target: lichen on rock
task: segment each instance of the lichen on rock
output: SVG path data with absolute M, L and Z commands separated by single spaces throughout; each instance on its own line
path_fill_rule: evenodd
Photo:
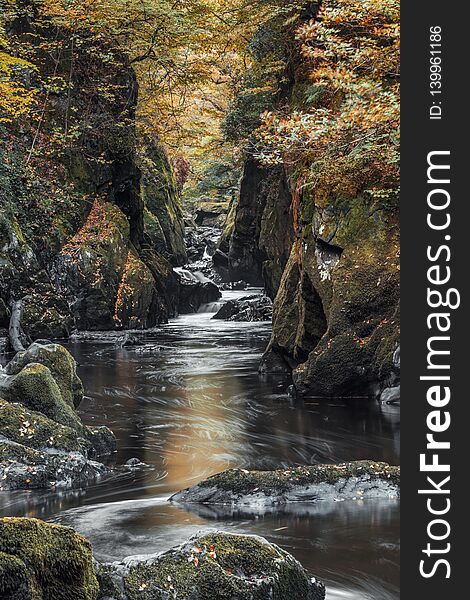
M 116 449 L 116 438 L 107 427 L 86 427 L 76 413 L 74 404 L 78 404 L 83 395 L 83 387 L 76 373 L 75 361 L 66 349 L 56 344 L 45 344 L 35 343 L 15 357 L 0 374 L 0 459 L 1 489 L 7 489 L 60 486 L 72 486 L 83 483 L 88 479 L 95 479 L 107 471 L 104 465 L 92 459 L 112 454 Z
M 44 600 L 48 599 L 75 600 L 96 600 L 99 589 L 93 566 L 91 544 L 84 538 L 68 528 L 46 523 L 36 519 L 12 518 L 0 518 L 0 597 L 10 600 Z
M 364 461 L 357 461 L 343 464 L 306 466 L 270 471 L 250 471 L 243 469 L 231 469 L 215 475 L 190 488 L 177 493 L 170 498 L 171 502 L 183 503 L 197 503 L 264 506 L 280 505 L 292 502 L 304 502 L 345 499 L 388 497 L 396 497 L 399 493 L 399 479 L 400 469 L 382 462 Z
M 217 532 L 210 532 L 196 535 L 178 547 L 157 555 L 142 557 L 130 557 L 124 561 L 98 568 L 98 575 L 102 591 L 100 598 L 112 597 L 118 600 L 163 600 L 174 597 L 183 600 L 233 600 L 288 600 L 295 598 L 306 600 L 323 600 L 325 593 L 324 585 L 310 577 L 294 557 L 273 544 L 258 536 L 240 535 Z

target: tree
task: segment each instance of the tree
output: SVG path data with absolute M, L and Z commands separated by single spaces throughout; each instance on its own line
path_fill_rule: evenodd
M 291 110 L 291 105 L 276 111 L 268 111 L 262 117 L 262 124 L 257 133 L 255 153 L 264 164 L 284 163 L 297 171 L 308 186 L 315 188 L 316 199 L 334 194 L 353 197 L 366 188 L 373 194 L 392 193 L 398 189 L 399 170 L 399 0 L 324 0 L 317 16 L 297 28 L 296 36 L 299 52 L 299 69 L 302 79 L 308 83 L 304 91 L 303 106 Z

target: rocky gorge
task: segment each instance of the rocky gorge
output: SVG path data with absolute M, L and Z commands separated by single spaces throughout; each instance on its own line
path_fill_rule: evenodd
M 126 4 L 126 23 L 109 2 L 60 4 L 34 0 L 10 0 L 15 9 L 0 16 L 0 85 L 6 53 L 23 60 L 13 70 L 28 93 L 42 100 L 33 119 L 4 119 L 0 104 L 0 597 L 8 600 L 170 600 L 324 600 L 394 600 L 398 597 L 400 348 L 399 343 L 399 230 L 394 158 L 387 157 L 386 173 L 379 159 L 394 133 L 385 109 L 386 133 L 374 122 L 366 133 L 353 128 L 367 120 L 360 111 L 351 117 L 346 136 L 316 156 L 302 127 L 352 104 L 342 86 L 332 91 L 325 56 L 321 78 L 311 66 L 329 43 L 315 29 L 328 19 L 328 2 L 306 3 L 302 10 L 273 4 L 249 35 L 245 59 L 229 67 L 240 48 L 226 53 L 224 38 L 220 71 L 204 63 L 220 42 L 213 38 L 173 53 L 165 46 L 173 37 L 165 28 L 183 18 L 176 8 L 156 1 Z M 173 104 L 169 121 L 155 128 L 179 87 L 174 82 L 197 55 L 195 73 L 184 73 L 182 88 L 193 132 L 186 140 L 173 135 L 188 126 Z M 212 139 L 207 114 L 198 128 L 202 100 L 191 87 L 195 80 L 209 98 L 220 132 Z M 376 29 L 351 45 L 372 52 L 383 19 L 392 18 L 374 5 Z M 170 86 L 159 103 L 148 104 L 159 76 Z M 178 36 L 207 35 L 207 26 L 199 23 Z M 392 67 L 385 75 L 388 99 L 396 77 Z M 139 39 L 137 33 L 156 15 L 149 36 Z M 341 65 L 340 72 L 370 73 L 368 69 Z M 285 132 L 300 157 L 278 140 Z M 325 118 L 320 140 L 333 135 Z M 222 100 L 212 88 L 229 85 Z M 384 61 L 370 70 L 380 79 Z M 199 83 L 203 69 L 210 71 L 209 82 Z M 363 18 L 356 5 L 348 20 Z M 131 52 L 126 45 L 133 36 L 139 40 Z M 190 5 L 199 20 L 205 10 Z

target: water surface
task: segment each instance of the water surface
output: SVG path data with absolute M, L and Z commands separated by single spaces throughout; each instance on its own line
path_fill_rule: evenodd
M 5 493 L 0 499 L 1 514 L 35 516 L 72 526 L 92 540 L 97 559 L 114 560 L 130 555 L 162 551 L 205 528 L 260 534 L 293 553 L 311 573 L 324 580 L 328 588 L 328 599 L 383 600 L 399 598 L 399 509 L 397 500 L 377 500 L 293 505 L 281 511 L 242 513 L 221 507 L 176 507 L 166 502 L 170 494 L 229 467 L 270 469 L 312 463 L 365 459 L 383 460 L 399 464 L 399 414 L 396 408 L 343 400 L 294 402 L 286 392 L 289 381 L 257 375 L 257 366 L 270 334 L 270 323 L 235 323 L 212 320 L 212 312 L 183 316 L 156 330 L 140 334 L 142 346 L 121 349 L 109 342 L 109 333 L 98 341 L 69 343 L 87 392 L 79 411 L 86 424 L 106 424 L 118 435 L 118 464 L 136 457 L 148 466 L 134 472 L 118 473 L 85 489 L 59 493 L 29 491 Z M 244 292 L 225 292 L 225 299 L 240 296 Z

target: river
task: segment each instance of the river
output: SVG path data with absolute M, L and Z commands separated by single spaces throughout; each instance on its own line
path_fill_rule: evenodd
M 199 506 L 189 512 L 166 502 L 170 494 L 229 467 L 270 469 L 312 463 L 372 459 L 399 464 L 399 409 L 369 403 L 337 401 L 293 401 L 286 392 L 289 381 L 257 375 L 258 362 L 270 336 L 270 323 L 235 323 L 212 320 L 213 312 L 202 312 L 180 317 L 154 330 L 141 333 L 142 346 L 117 349 L 106 333 L 101 340 L 67 344 L 78 363 L 78 371 L 87 392 L 79 411 L 86 424 L 106 424 L 118 437 L 118 464 L 137 457 L 148 466 L 134 471 L 119 472 L 85 489 L 62 492 L 19 491 L 1 494 L 0 514 L 36 517 L 72 526 L 91 540 L 97 560 L 116 560 L 129 555 L 163 551 L 201 530 L 211 528 L 262 535 L 294 554 L 310 572 L 327 583 L 327 600 L 386 600 L 399 598 L 399 505 L 397 500 L 376 500 L 292 505 L 286 509 L 262 513 L 239 512 L 219 507 Z M 224 300 L 241 296 L 247 292 L 224 292 Z

